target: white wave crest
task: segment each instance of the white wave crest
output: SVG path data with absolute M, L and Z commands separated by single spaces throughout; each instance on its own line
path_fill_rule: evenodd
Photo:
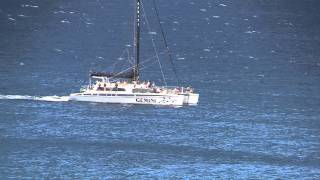
M 0 101 L 1 99 L 18 100 L 28 100 L 43 101 L 60 102 L 65 102 L 69 101 L 69 96 L 36 96 L 20 95 L 0 95 Z

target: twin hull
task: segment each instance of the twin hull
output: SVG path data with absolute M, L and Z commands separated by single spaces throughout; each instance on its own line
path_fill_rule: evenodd
M 142 104 L 163 105 L 170 105 L 179 106 L 183 105 L 185 97 L 184 95 L 178 95 L 172 94 L 168 95 L 168 94 L 164 95 L 156 94 L 158 95 L 146 94 L 93 94 L 77 93 L 75 94 L 71 94 L 69 98 L 69 100 L 74 101 L 83 101 L 96 102 L 111 103 L 132 104 Z

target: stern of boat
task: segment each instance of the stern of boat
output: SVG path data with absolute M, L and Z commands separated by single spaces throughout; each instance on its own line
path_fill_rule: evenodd
M 183 103 L 187 105 L 196 105 L 198 104 L 199 94 L 193 93 L 189 93 L 187 94 L 182 94 L 184 97 Z

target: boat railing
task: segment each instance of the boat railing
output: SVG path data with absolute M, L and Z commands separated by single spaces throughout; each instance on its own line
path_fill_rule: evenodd
M 176 91 L 183 94 L 184 93 L 191 92 L 194 90 L 190 87 L 186 88 L 185 87 L 175 86 L 157 86 L 157 88 L 163 89 L 167 89 L 172 91 Z

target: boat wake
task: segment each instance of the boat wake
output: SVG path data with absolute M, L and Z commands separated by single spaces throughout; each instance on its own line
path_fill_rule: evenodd
M 69 96 L 36 96 L 20 95 L 0 95 L 0 100 L 29 100 L 42 101 L 59 102 L 65 102 L 69 101 Z

